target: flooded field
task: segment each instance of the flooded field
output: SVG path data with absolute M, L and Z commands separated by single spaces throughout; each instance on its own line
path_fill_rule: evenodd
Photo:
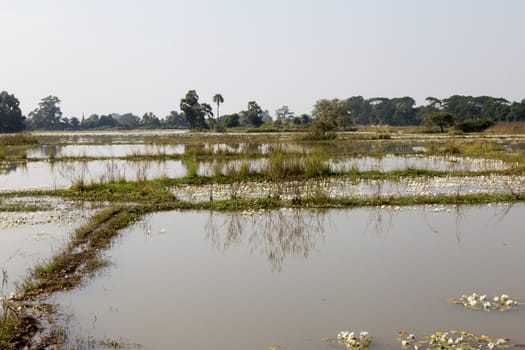
M 356 197 L 354 198 L 411 197 L 421 195 L 435 196 L 440 195 L 459 195 L 481 193 L 494 194 L 498 193 L 509 194 L 525 191 L 525 176 L 508 176 L 490 175 L 488 176 L 464 177 L 452 177 L 400 178 L 396 181 L 372 180 L 356 180 L 352 178 L 343 178 L 320 180 L 283 182 L 279 183 L 265 182 L 255 184 L 247 183 L 219 185 L 218 184 L 197 187 L 192 185 L 175 187 L 172 191 L 176 197 L 185 200 L 197 202 L 209 201 L 211 197 L 216 200 L 222 200 L 236 198 L 278 198 L 291 201 L 293 198 L 323 196 L 329 198 L 336 199 Z
M 523 259 L 525 204 L 525 160 L 520 150 L 524 138 L 450 138 L 427 135 L 414 136 L 341 133 L 336 140 L 301 142 L 301 135 L 254 135 L 174 133 L 161 131 L 126 133 L 50 133 L 38 135 L 38 144 L 6 148 L 0 159 L 0 267 L 2 271 L 0 318 L 8 316 L 20 320 L 16 311 L 32 316 L 38 334 L 67 334 L 67 339 L 47 337 L 46 346 L 57 344 L 73 349 L 141 348 L 148 349 L 246 349 L 285 350 L 344 349 L 335 339 L 340 331 L 368 331 L 373 340 L 372 349 L 400 347 L 395 338 L 400 330 L 423 336 L 435 331 L 466 330 L 495 337 L 510 338 L 513 344 L 525 344 L 522 330 L 525 319 L 525 308 L 520 303 L 506 312 L 468 310 L 448 300 L 474 293 L 492 295 L 508 294 L 524 301 Z M 16 290 L 15 298 L 4 299 Z
M 145 349 L 269 349 L 340 349 L 344 347 L 322 339 L 335 338 L 341 330 L 368 331 L 373 338 L 373 348 L 399 347 L 395 340 L 398 331 L 404 330 L 422 336 L 433 331 L 466 330 L 495 337 L 509 337 L 513 343 L 524 343 L 525 308 L 521 307 L 505 312 L 474 311 L 448 303 L 448 299 L 475 292 L 490 295 L 509 294 L 525 301 L 524 258 L 521 249 L 525 243 L 522 227 L 525 223 L 525 205 L 511 205 L 376 208 L 314 211 L 284 209 L 280 210 L 224 214 L 207 212 L 167 212 L 150 215 L 140 223 L 122 231 L 122 236 L 107 254 L 113 264 L 81 289 L 55 296 L 68 320 L 70 345 L 88 345 L 88 339 L 111 339 L 123 344 L 142 344 Z M 102 347 L 92 342 L 93 349 Z
M 29 212 L 0 212 L 0 267 L 5 277 L 5 282 L 2 286 L 2 295 L 7 295 L 15 291 L 15 285 L 23 282 L 29 270 L 37 263 L 43 262 L 63 247 L 69 240 L 71 233 L 86 221 L 93 211 L 86 205 L 54 198 L 41 198 L 37 200 L 29 198 L 23 198 L 14 202 L 25 203 L 33 203 L 47 207 L 47 209 Z
M 188 175 L 188 162 L 184 160 L 140 160 L 106 159 L 106 160 L 46 161 L 3 161 L 0 167 L 0 191 L 67 188 L 78 182 L 87 183 L 115 182 L 123 179 L 128 181 L 145 180 L 151 180 L 162 177 L 175 178 L 180 178 Z M 386 155 L 382 157 L 361 157 L 329 159 L 325 162 L 333 172 L 358 171 L 380 171 L 384 172 L 396 170 L 417 169 L 449 171 L 479 171 L 502 170 L 510 168 L 516 165 L 499 160 L 452 157 L 418 156 L 400 156 Z M 195 163 L 196 174 L 202 176 L 213 176 L 219 167 L 221 173 L 226 175 L 230 169 L 239 169 L 245 162 L 251 171 L 256 172 L 269 167 L 270 160 L 265 158 L 251 160 L 201 161 Z

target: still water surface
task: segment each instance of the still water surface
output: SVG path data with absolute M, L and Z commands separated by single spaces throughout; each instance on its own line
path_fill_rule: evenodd
M 524 245 L 525 205 L 508 206 L 377 208 L 319 211 L 297 211 L 283 210 L 257 213 L 225 214 L 202 212 L 164 212 L 151 215 L 141 223 L 122 231 L 122 236 L 108 255 L 113 265 L 81 289 L 56 296 L 64 312 L 71 316 L 68 325 L 72 345 L 87 337 L 108 338 L 126 342 L 143 344 L 145 349 L 268 349 L 271 345 L 283 349 L 344 349 L 341 345 L 327 343 L 323 338 L 334 337 L 342 330 L 367 330 L 374 338 L 373 348 L 399 347 L 395 341 L 397 331 L 404 330 L 422 336 L 427 332 L 462 329 L 497 337 L 509 337 L 514 343 L 524 343 L 525 307 L 505 313 L 474 311 L 446 302 L 451 298 L 474 292 L 492 295 L 506 293 L 525 301 L 525 267 Z
M 7 296 L 10 292 L 15 292 L 17 284 L 21 284 L 35 264 L 44 262 L 59 251 L 67 242 L 76 228 L 83 224 L 86 218 L 93 214 L 93 210 L 78 203 L 66 202 L 53 198 L 40 198 L 36 199 L 22 198 L 16 202 L 24 202 L 30 205 L 33 200 L 37 204 L 50 206 L 49 210 L 30 212 L 0 212 L 0 268 L 2 272 L 3 282 L 0 289 L 0 296 Z
M 132 180 L 153 179 L 161 177 L 178 178 L 188 175 L 188 161 L 182 160 L 144 161 L 131 161 L 120 159 L 108 159 L 104 160 L 66 161 L 51 161 L 43 160 L 26 162 L 22 161 L 8 161 L 0 162 L 0 190 L 9 190 L 46 189 L 65 188 L 79 182 L 87 183 L 117 181 L 121 179 Z M 388 171 L 412 168 L 434 170 L 453 170 L 473 171 L 506 169 L 514 165 L 498 160 L 476 159 L 469 158 L 421 156 L 405 157 L 389 155 L 380 158 L 368 157 L 345 157 L 325 160 L 332 170 L 342 172 L 351 170 L 366 171 L 372 170 L 381 171 Z M 214 161 L 203 161 L 197 163 L 197 174 L 211 176 L 219 169 L 223 174 L 227 174 L 230 169 L 240 169 L 242 161 L 238 160 L 231 160 L 218 163 Z M 270 160 L 266 158 L 247 160 L 250 171 L 259 171 L 269 167 Z

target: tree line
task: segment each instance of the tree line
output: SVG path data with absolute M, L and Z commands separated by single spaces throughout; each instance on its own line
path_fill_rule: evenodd
M 19 101 L 14 95 L 4 91 L 0 93 L 0 132 L 15 132 L 25 130 L 76 130 L 99 129 L 156 129 L 160 128 L 175 129 L 214 129 L 218 130 L 235 127 L 259 127 L 266 124 L 274 128 L 293 127 L 312 127 L 322 133 L 334 129 L 343 130 L 351 129 L 357 125 L 390 125 L 394 126 L 432 124 L 439 126 L 442 131 L 455 123 L 475 128 L 497 122 L 525 121 L 525 98 L 520 102 L 512 102 L 505 99 L 486 96 L 470 96 L 456 95 L 443 99 L 428 96 L 424 105 L 418 107 L 412 97 L 391 98 L 377 97 L 366 99 L 361 96 L 355 96 L 345 99 L 321 99 L 316 102 L 311 114 L 297 115 L 286 106 L 276 109 L 274 118 L 255 101 L 248 101 L 246 109 L 232 114 L 220 115 L 220 105 L 225 102 L 222 94 L 215 94 L 213 98 L 216 114 L 209 103 L 201 102 L 196 90 L 189 90 L 179 103 L 180 111 L 172 111 L 162 119 L 149 112 L 140 117 L 131 113 L 120 114 L 112 113 L 103 115 L 93 114 L 87 116 L 64 118 L 60 106 L 61 100 L 55 96 L 44 97 L 39 103 L 37 108 L 29 113 L 27 117 L 22 114 Z

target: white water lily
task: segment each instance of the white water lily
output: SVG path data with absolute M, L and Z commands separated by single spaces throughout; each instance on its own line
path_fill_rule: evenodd
M 459 350 L 464 349 L 477 350 L 495 350 L 508 348 L 509 346 L 505 344 L 507 340 L 503 338 L 491 338 L 485 335 L 477 336 L 470 332 L 453 330 L 449 332 L 435 332 L 432 334 L 426 336 L 420 341 L 414 344 L 414 350 L 419 350 L 419 348 L 426 349 Z M 409 345 L 411 345 L 408 338 L 412 335 L 407 336 L 407 333 L 401 332 L 401 338 L 397 339 L 405 349 Z M 455 333 L 459 335 L 457 338 L 454 337 Z
M 361 331 L 358 340 L 354 332 L 342 331 L 338 333 L 337 338 L 339 342 L 344 345 L 349 349 L 367 348 L 371 342 L 368 331 Z
M 487 299 L 487 294 L 479 295 L 477 293 L 473 293 L 470 295 L 462 295 L 461 298 L 455 299 L 450 299 L 450 302 L 456 304 L 462 304 L 464 307 L 473 309 L 490 311 L 491 310 L 495 310 L 504 311 L 511 308 L 513 305 L 517 305 L 522 304 L 516 299 L 510 298 L 508 294 L 503 294 L 500 296 L 495 296 L 488 300 Z

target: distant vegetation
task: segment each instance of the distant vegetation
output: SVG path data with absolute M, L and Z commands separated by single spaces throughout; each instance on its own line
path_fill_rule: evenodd
M 306 129 L 311 130 L 314 136 L 323 137 L 333 131 L 340 130 L 354 130 L 356 125 L 364 126 L 369 125 L 411 126 L 424 125 L 431 130 L 444 132 L 453 126 L 464 132 L 482 131 L 498 122 L 508 122 L 525 121 L 525 98 L 520 102 L 512 102 L 505 99 L 486 96 L 477 97 L 456 95 L 443 99 L 428 97 L 425 105 L 416 106 L 414 99 L 410 97 L 392 98 L 377 97 L 366 99 L 361 96 L 355 96 L 345 99 L 320 99 L 315 103 L 311 114 L 296 115 L 286 106 L 276 109 L 274 118 L 255 101 L 248 101 L 246 110 L 232 114 L 220 115 L 219 107 L 225 100 L 221 94 L 214 94 L 213 101 L 216 105 L 216 118 L 211 104 L 200 102 L 196 90 L 190 90 L 179 102 L 180 111 L 172 111 L 162 119 L 150 112 L 140 117 L 131 113 L 120 114 L 114 113 L 99 115 L 64 117 L 60 108 L 60 99 L 55 96 L 48 96 L 42 99 L 37 108 L 29 113 L 27 119 L 20 111 L 18 98 L 4 91 L 0 93 L 0 131 L 9 133 L 25 130 L 78 130 L 101 129 L 191 129 L 224 131 L 228 128 L 262 129 L 270 131 Z

